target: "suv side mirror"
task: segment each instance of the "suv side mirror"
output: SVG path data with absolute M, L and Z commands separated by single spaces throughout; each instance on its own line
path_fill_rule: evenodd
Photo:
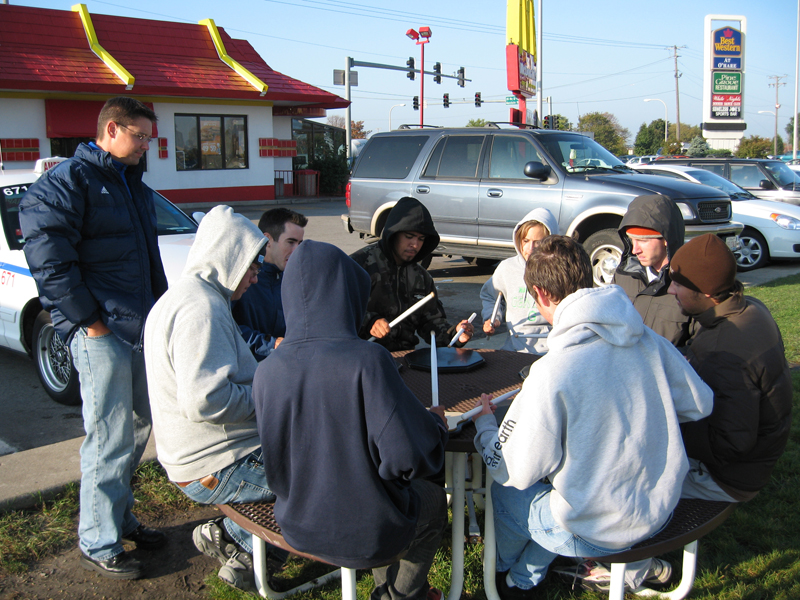
M 525 176 L 542 181 L 548 178 L 551 172 L 551 167 L 540 162 L 536 161 L 532 161 L 525 164 L 523 172 Z
M 770 180 L 760 180 L 759 183 L 759 188 L 762 189 L 767 190 L 771 190 L 775 189 L 775 187 Z

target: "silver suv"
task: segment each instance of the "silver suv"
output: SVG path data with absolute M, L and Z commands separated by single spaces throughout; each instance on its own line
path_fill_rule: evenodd
M 492 124 L 484 128 L 407 128 L 373 135 L 358 157 L 346 192 L 349 213 L 342 216 L 346 230 L 368 237 L 379 237 L 389 211 L 400 198 L 411 195 L 423 202 L 430 211 L 441 240 L 435 254 L 497 260 L 515 255 L 511 238 L 514 225 L 533 208 L 545 207 L 557 217 L 562 234 L 578 236 L 592 259 L 595 284 L 610 282 L 621 255 L 623 244 L 616 230 L 632 199 L 642 194 L 664 194 L 675 200 L 685 219 L 687 238 L 706 233 L 718 234 L 732 247 L 738 246 L 737 236 L 743 225 L 731 222 L 730 197 L 711 187 L 635 172 L 589 137 L 574 132 L 505 128 Z

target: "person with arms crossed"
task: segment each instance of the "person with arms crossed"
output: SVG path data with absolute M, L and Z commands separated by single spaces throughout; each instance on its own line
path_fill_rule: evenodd
M 58 336 L 69 345 L 79 377 L 86 437 L 81 447 L 81 474 L 79 540 L 81 566 L 111 578 L 134 579 L 144 574 L 142 564 L 124 551 L 123 542 L 131 542 L 141 549 L 157 549 L 166 543 L 165 533 L 141 525 L 132 512 L 134 500 L 130 482 L 150 436 L 151 418 L 142 345 L 144 321 L 155 301 L 167 290 L 167 281 L 159 252 L 153 191 L 143 183 L 141 158 L 149 147 L 157 117 L 153 110 L 134 98 L 120 97 L 107 100 L 99 115 L 96 141 L 79 145 L 73 157 L 46 172 L 30 188 L 20 204 L 20 225 L 26 241 L 24 252 L 45 309 L 49 311 Z
M 273 350 L 285 333 L 286 328 L 281 300 L 281 288 L 282 274 L 291 255 L 303 240 L 305 227 L 308 221 L 306 217 L 294 211 L 284 208 L 276 208 L 264 212 L 259 221 L 258 227 L 268 240 L 264 260 L 257 283 L 249 289 L 248 294 L 233 304 L 232 312 L 234 319 L 240 327 L 242 335 L 258 361 L 263 360 Z
M 499 428 L 489 404 L 489 396 L 482 395 L 483 412 L 475 418 L 477 430 L 475 444 L 495 482 L 491 489 L 497 538 L 497 587 L 502 600 L 531 598 L 557 554 L 579 557 L 618 553 L 664 528 L 680 496 L 681 484 L 689 466 L 681 443 L 679 421 L 696 420 L 711 413 L 712 393 L 672 345 L 645 325 L 618 285 L 593 288 L 591 262 L 583 247 L 571 238 L 551 235 L 533 250 L 526 264 L 525 282 L 541 313 L 554 326 L 548 338 L 549 352 L 534 363 L 519 395 L 514 399 Z M 645 578 L 661 584 L 670 575 L 659 566 Z

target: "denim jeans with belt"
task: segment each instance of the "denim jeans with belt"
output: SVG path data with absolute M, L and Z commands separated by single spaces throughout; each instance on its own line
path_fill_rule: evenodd
M 276 498 L 273 492 L 268 489 L 261 447 L 230 465 L 202 479 L 194 481 L 180 488 L 190 499 L 203 504 L 220 504 L 257 502 L 261 501 L 274 502 Z M 224 525 L 226 530 L 242 549 L 252 554 L 252 538 L 249 532 L 228 518 L 224 518 Z
M 81 460 L 80 517 L 79 527 L 80 547 L 84 554 L 96 560 L 107 560 L 124 551 L 120 539 L 133 532 L 140 525 L 131 511 L 134 501 L 130 483 L 134 472 L 144 452 L 151 431 L 151 417 L 143 353 L 135 350 L 112 333 L 95 337 L 88 337 L 83 329 L 78 331 L 71 341 L 70 347 L 79 376 L 84 426 L 86 436 L 80 450 Z
M 491 490 L 494 507 L 497 553 L 497 572 L 510 571 L 511 580 L 519 588 L 525 590 L 539 584 L 546 574 L 550 563 L 559 555 L 579 557 L 590 556 L 596 557 L 620 552 L 625 549 L 611 549 L 599 547 L 563 529 L 556 521 L 551 512 L 549 495 L 553 488 L 551 484 L 538 482 L 526 490 L 503 486 L 495 482 Z

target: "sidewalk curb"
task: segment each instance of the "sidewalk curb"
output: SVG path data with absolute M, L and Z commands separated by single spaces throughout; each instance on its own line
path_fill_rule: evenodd
M 0 457 L 0 512 L 31 508 L 43 499 L 48 501 L 63 491 L 68 484 L 79 482 L 81 477 L 79 452 L 84 436 L 50 445 L 31 449 Z M 141 461 L 148 461 L 157 459 L 154 438 L 152 434 Z

